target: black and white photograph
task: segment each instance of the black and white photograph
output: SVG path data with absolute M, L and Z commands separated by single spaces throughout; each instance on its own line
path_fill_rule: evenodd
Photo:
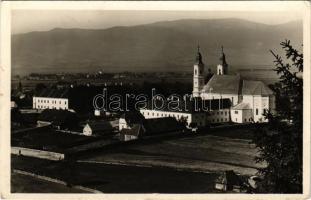
M 88 8 L 74 9 L 69 6 L 53 9 L 37 7 L 25 9 L 10 7 L 10 69 L 3 65 L 6 70 L 8 94 L 7 115 L 2 113 L 1 119 L 8 118 L 9 172 L 9 194 L 16 194 L 154 194 L 246 194 L 259 195 L 263 194 L 298 195 L 310 195 L 309 173 L 310 143 L 310 118 L 305 118 L 310 110 L 310 68 L 310 45 L 303 42 L 309 41 L 310 17 L 310 3 L 306 2 L 283 2 L 278 9 L 266 9 L 270 2 L 254 2 L 252 9 L 237 9 L 238 2 L 230 2 L 211 9 L 212 2 L 150 2 L 137 2 L 137 9 L 130 3 L 118 3 L 104 4 L 103 9 Z M 180 4 L 185 9 L 177 9 Z M 146 10 L 140 4 L 147 5 Z M 116 5 L 120 5 L 121 9 L 116 9 Z

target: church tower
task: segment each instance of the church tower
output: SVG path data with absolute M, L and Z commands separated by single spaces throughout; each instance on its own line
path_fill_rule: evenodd
M 202 89 L 203 89 L 204 83 L 204 65 L 202 61 L 202 56 L 200 52 L 200 47 L 198 46 L 197 54 L 196 56 L 196 60 L 193 69 L 194 69 L 193 74 L 193 97 L 199 97 Z
M 226 61 L 225 55 L 223 50 L 223 46 L 221 46 L 221 56 L 220 58 L 221 64 L 217 65 L 217 75 L 227 75 L 228 73 L 228 65 Z

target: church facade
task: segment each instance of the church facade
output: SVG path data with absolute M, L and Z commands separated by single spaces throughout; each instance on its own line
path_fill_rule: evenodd
M 264 115 L 268 110 L 273 111 L 275 108 L 275 97 L 272 91 L 262 81 L 248 80 L 243 79 L 239 74 L 233 75 L 229 74 L 229 66 L 227 63 L 225 54 L 222 47 L 220 59 L 220 64 L 217 65 L 216 74 L 212 75 L 209 80 L 205 83 L 204 74 L 204 65 L 199 48 L 198 49 L 196 57 L 196 61 L 193 67 L 193 97 L 199 97 L 203 100 L 222 99 L 230 99 L 231 105 L 229 113 L 230 117 L 226 121 L 238 123 L 263 122 L 268 122 Z M 210 123 L 216 122 L 212 114 L 209 118 Z

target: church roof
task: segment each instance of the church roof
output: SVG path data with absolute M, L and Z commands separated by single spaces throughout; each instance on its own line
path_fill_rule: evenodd
M 209 81 L 203 88 L 203 92 L 209 93 L 209 92 L 213 93 L 226 94 L 239 94 L 240 78 L 240 76 L 236 75 L 213 75 L 211 79 Z
M 269 88 L 261 81 L 243 80 L 242 93 L 244 95 L 261 95 L 265 96 L 272 95 L 273 93 L 271 89 Z
M 245 103 L 243 102 L 238 104 L 231 109 L 235 110 L 244 110 L 251 109 L 250 105 L 247 103 Z

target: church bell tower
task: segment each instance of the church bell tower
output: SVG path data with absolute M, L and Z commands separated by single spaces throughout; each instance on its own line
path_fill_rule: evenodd
M 203 88 L 204 84 L 204 65 L 202 61 L 202 56 L 200 52 L 200 48 L 199 45 L 197 51 L 196 60 L 193 69 L 193 97 L 199 97 Z
M 227 75 L 228 73 L 228 65 L 226 61 L 225 55 L 223 50 L 223 46 L 221 46 L 221 56 L 220 58 L 221 64 L 217 65 L 217 75 Z

